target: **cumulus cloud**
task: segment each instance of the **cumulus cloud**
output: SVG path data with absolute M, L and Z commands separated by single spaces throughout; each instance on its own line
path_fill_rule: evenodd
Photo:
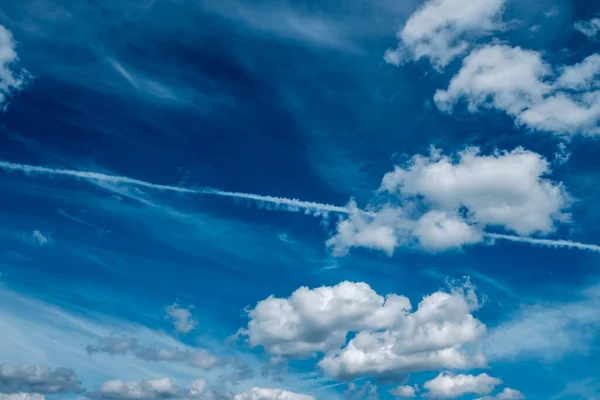
M 464 100 L 470 113 L 485 109 L 493 109 L 505 112 L 515 119 L 516 124 L 535 130 L 547 131 L 559 134 L 577 134 L 592 135 L 600 132 L 600 94 L 596 77 L 599 72 L 600 62 L 597 54 L 589 56 L 579 64 L 554 69 L 542 59 L 541 53 L 516 47 L 496 44 L 486 46 L 474 51 L 464 59 L 460 71 L 452 79 L 446 90 L 438 90 L 434 97 L 435 103 L 441 111 L 450 113 L 459 101 Z
M 0 25 L 0 109 L 4 109 L 8 98 L 16 92 L 21 90 L 26 83 L 29 77 L 28 72 L 18 66 L 19 59 L 16 50 L 16 44 L 12 35 L 4 26 Z
M 574 25 L 575 29 L 587 36 L 587 37 L 592 38 L 596 36 L 600 31 L 600 18 L 594 18 L 587 21 L 577 21 Z
M 259 302 L 254 309 L 248 311 L 250 320 L 246 329 L 240 329 L 239 334 L 246 337 L 251 347 L 262 346 L 268 354 L 292 357 L 305 357 L 315 353 L 325 353 L 318 364 L 326 374 L 337 379 L 346 380 L 365 375 L 381 378 L 395 379 L 406 373 L 444 368 L 466 368 L 485 365 L 486 361 L 481 352 L 466 350 L 465 345 L 476 342 L 485 333 L 485 326 L 471 315 L 480 305 L 472 285 L 468 282 L 461 286 L 454 287 L 448 292 L 439 291 L 423 298 L 416 310 L 412 311 L 410 300 L 404 296 L 393 294 L 383 297 L 374 291 L 365 283 L 343 282 L 335 286 L 312 289 L 304 287 L 298 289 L 288 298 L 276 298 L 272 296 Z M 354 333 L 355 337 L 345 345 L 348 333 Z
M 95 353 L 104 353 L 112 355 L 124 355 L 129 354 L 139 359 L 147 361 L 172 362 L 178 362 L 186 364 L 190 366 L 205 369 L 209 369 L 222 364 L 222 360 L 207 350 L 203 349 L 194 350 L 173 348 L 160 348 L 140 345 L 136 338 L 128 335 L 110 335 L 112 336 L 98 338 L 93 342 L 86 346 L 86 351 L 91 355 Z
M 111 380 L 103 383 L 99 390 L 90 394 L 90 398 L 105 400 L 113 400 L 172 399 L 183 399 L 190 400 L 194 399 L 203 400 L 210 400 L 214 399 L 214 393 L 207 391 L 207 385 L 205 381 L 201 379 L 194 381 L 186 388 L 182 388 L 174 384 L 170 378 L 159 378 L 159 379 L 135 381 Z
M 347 333 L 352 330 L 365 329 L 372 327 L 384 328 L 394 323 L 395 318 L 410 308 L 410 302 L 406 297 L 393 294 L 384 297 L 373 291 L 369 285 L 363 282 L 355 283 L 346 281 L 334 286 L 324 286 L 314 289 L 302 287 L 293 292 L 289 298 L 276 298 L 271 296 L 261 301 L 252 309 L 247 312 L 250 320 L 246 329 L 240 330 L 239 334 L 247 337 L 251 347 L 262 346 L 269 354 L 285 356 L 301 356 L 316 352 L 325 352 L 342 346 L 345 342 Z
M 441 373 L 435 378 L 424 383 L 424 387 L 427 391 L 424 397 L 436 399 L 451 399 L 460 397 L 466 394 L 472 394 L 483 395 L 491 393 L 497 385 L 502 384 L 501 380 L 490 376 L 484 373 L 476 376 L 472 375 L 454 375 L 446 373 Z
M 397 66 L 407 61 L 427 58 L 439 69 L 443 68 L 454 59 L 468 50 L 472 41 L 476 38 L 487 34 L 502 27 L 501 18 L 505 0 L 491 0 L 472 2 L 466 2 L 462 0 L 428 0 L 416 12 L 412 14 L 403 27 L 397 34 L 399 41 L 397 49 L 388 49 L 384 56 L 385 62 Z
M 389 393 L 395 397 L 397 399 L 411 398 L 415 398 L 416 396 L 416 392 L 417 392 L 416 388 L 411 386 L 406 385 L 402 385 L 397 387 L 390 390 Z
M 410 231 L 411 223 L 407 218 L 402 209 L 398 207 L 387 207 L 374 214 L 366 213 L 358 208 L 355 202 L 351 201 L 348 206 L 349 211 L 348 216 L 341 219 L 338 223 L 336 229 L 336 234 L 329 239 L 326 243 L 336 256 L 342 256 L 347 254 L 352 247 L 361 247 L 383 251 L 392 256 L 395 249 L 401 242 L 402 238 L 408 236 Z
M 14 366 L 10 364 L 2 364 L 0 367 L 0 393 L 7 394 L 21 394 L 25 393 L 46 394 L 75 393 L 82 392 L 81 383 L 76 374 L 73 370 L 61 367 L 54 369 L 45 366 L 29 365 Z
M 390 255 L 400 245 L 416 245 L 431 251 L 439 251 L 485 241 L 485 228 L 499 228 L 522 235 L 547 234 L 553 232 L 558 224 L 569 222 L 571 216 L 565 211 L 572 201 L 562 184 L 549 180 L 550 163 L 539 154 L 519 148 L 509 151 L 497 151 L 489 155 L 482 155 L 478 148 L 467 148 L 454 156 L 444 155 L 440 150 L 434 149 L 427 155 L 414 155 L 404 166 L 398 166 L 383 177 L 379 195 L 387 201 L 383 207 L 370 207 L 370 211 L 361 211 L 351 203 L 349 215 L 341 219 L 334 235 L 326 242 L 335 255 L 344 255 L 353 247 L 363 247 L 384 251 Z
M 382 190 L 405 197 L 423 198 L 426 204 L 433 208 L 455 213 L 466 207 L 469 222 L 484 226 L 498 226 L 522 235 L 553 232 L 555 221 L 564 221 L 569 217 L 561 211 L 569 204 L 570 199 L 561 184 L 557 184 L 545 178 L 550 172 L 548 161 L 538 154 L 518 148 L 510 152 L 497 152 L 489 156 L 481 155 L 478 148 L 469 148 L 458 153 L 455 160 L 434 149 L 428 156 L 414 156 L 406 168 L 398 167 L 392 172 L 385 175 L 382 181 Z M 453 227 L 445 230 L 461 232 L 459 227 Z M 473 238 L 474 233 L 463 233 L 468 238 Z
M 261 388 L 255 387 L 245 392 L 238 394 L 234 397 L 234 400 L 315 400 L 315 397 L 311 395 L 301 394 L 295 393 L 280 389 L 268 388 Z
M 526 398 L 520 391 L 513 389 L 509 388 L 505 388 L 502 392 L 492 396 L 486 396 L 478 398 L 477 400 L 522 400 Z
M 170 319 L 173 321 L 176 331 L 180 333 L 186 334 L 192 331 L 197 325 L 197 321 L 193 318 L 191 313 L 190 308 L 184 308 L 175 303 L 175 304 L 166 307 L 165 310 L 167 314 L 166 318 Z

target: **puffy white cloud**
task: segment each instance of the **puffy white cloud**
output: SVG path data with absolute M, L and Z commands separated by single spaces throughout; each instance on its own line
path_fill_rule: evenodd
M 483 239 L 483 233 L 480 228 L 472 224 L 467 223 L 464 219 L 456 215 L 449 214 L 445 211 L 438 211 L 434 210 L 426 213 L 416 222 L 413 232 L 422 247 L 428 250 L 436 251 L 460 247 L 466 244 L 480 243 Z
M 202 379 L 193 380 L 187 388 L 182 388 L 174 384 L 170 378 L 157 378 L 159 379 L 134 381 L 112 380 L 103 383 L 99 390 L 90 394 L 91 398 L 106 400 L 121 400 L 174 399 L 197 400 L 213 400 L 216 398 L 214 392 L 207 390 L 207 383 Z
M 397 34 L 399 40 L 398 49 L 388 49 L 384 56 L 385 61 L 393 65 L 399 65 L 408 60 L 418 60 L 426 57 L 438 68 L 444 67 L 455 58 L 467 51 L 474 38 L 488 34 L 492 31 L 502 28 L 500 18 L 506 0 L 485 0 L 474 2 L 468 2 L 461 0 L 428 0 L 407 20 L 404 26 Z
M 302 287 L 293 292 L 289 298 L 276 298 L 272 296 L 259 302 L 254 309 L 248 310 L 249 322 L 247 328 L 240 330 L 240 334 L 246 336 L 251 347 L 263 346 L 267 352 L 274 355 L 301 356 L 316 352 L 326 352 L 332 349 L 338 348 L 344 344 L 349 331 L 373 328 L 384 329 L 395 324 L 398 317 L 410 309 L 410 302 L 406 297 L 393 294 L 384 297 L 373 291 L 369 285 L 363 282 L 355 283 L 346 281 L 334 286 L 325 286 L 313 289 Z
M 461 369 L 484 366 L 487 360 L 479 350 L 466 350 L 465 345 L 476 342 L 485 334 L 485 326 L 470 313 L 479 307 L 473 286 L 467 282 L 464 287 L 456 288 L 449 293 L 437 292 L 423 298 L 414 312 L 398 315 L 396 323 L 386 330 L 374 326 L 369 329 L 361 330 L 344 348 L 326 355 L 318 364 L 325 373 L 337 379 L 347 380 L 366 375 L 382 379 L 396 379 L 407 373 L 445 368 Z
M 441 373 L 435 378 L 424 383 L 423 387 L 429 391 L 423 397 L 438 399 L 450 399 L 457 398 L 466 394 L 473 394 L 482 395 L 491 393 L 497 385 L 502 384 L 501 380 L 490 376 L 484 373 L 476 376 L 472 375 L 454 375 L 446 373 Z
M 311 395 L 301 394 L 295 393 L 280 389 L 268 388 L 260 388 L 256 387 L 244 392 L 236 395 L 234 399 L 237 400 L 315 400 L 315 397 Z
M 16 44 L 10 31 L 5 28 L 4 26 L 0 25 L 0 109 L 5 108 L 7 99 L 15 92 L 22 89 L 29 77 L 28 72 L 17 66 L 19 59 L 16 50 Z
M 600 84 L 596 78 L 600 75 L 600 54 L 594 54 L 584 59 L 582 62 L 571 66 L 566 66 L 562 68 L 561 73 L 557 80 L 556 84 L 560 87 L 575 90 L 587 90 L 599 87 Z
M 334 255 L 338 256 L 342 256 L 347 254 L 350 248 L 355 247 L 362 247 L 386 252 L 388 255 L 392 255 L 395 249 L 401 242 L 404 237 L 409 235 L 411 223 L 404 214 L 403 210 L 398 207 L 388 207 L 381 210 L 373 215 L 358 209 L 355 202 L 351 201 L 348 207 L 349 213 L 347 217 L 339 221 L 336 228 L 336 234 L 329 239 L 326 243 L 328 247 L 332 249 Z
M 181 307 L 177 304 L 173 304 L 164 308 L 168 315 L 164 318 L 168 318 L 173 321 L 176 331 L 180 333 L 186 334 L 190 332 L 197 326 L 197 322 L 192 316 L 190 309 Z
M 293 357 L 305 357 L 317 353 L 325 353 L 318 364 L 326 374 L 337 379 L 347 380 L 360 376 L 395 379 L 408 372 L 452 368 L 458 369 L 483 366 L 487 362 L 478 349 L 466 349 L 467 345 L 477 342 L 485 332 L 485 326 L 471 314 L 480 306 L 473 287 L 469 282 L 453 288 L 448 292 L 439 291 L 423 298 L 414 313 L 408 298 L 395 294 L 389 294 L 385 298 L 375 292 L 365 283 L 343 282 L 333 287 L 325 286 L 314 289 L 303 287 L 297 290 L 288 298 L 276 298 L 272 296 L 259 302 L 254 309 L 248 311 L 250 320 L 246 329 L 240 329 L 239 334 L 247 337 L 251 347 L 262 346 L 266 352 L 273 355 Z M 345 345 L 348 333 L 354 333 L 355 337 Z
M 502 392 L 492 396 L 486 396 L 476 399 L 479 400 L 522 400 L 526 398 L 520 391 L 513 389 L 509 388 L 505 388 Z
M 519 148 L 510 151 L 497 151 L 489 155 L 481 155 L 478 148 L 467 148 L 454 156 L 444 155 L 441 151 L 434 149 L 427 155 L 414 155 L 404 166 L 398 166 L 383 177 L 379 196 L 392 196 L 382 208 L 371 207 L 371 211 L 365 212 L 352 205 L 348 216 L 339 221 L 335 234 L 326 242 L 335 255 L 345 255 L 353 246 L 381 250 L 391 255 L 399 245 L 417 245 L 427 250 L 439 251 L 485 241 L 485 229 L 490 227 L 499 228 L 522 235 L 545 234 L 553 232 L 557 224 L 570 222 L 570 215 L 565 211 L 572 201 L 562 184 L 549 180 L 550 163 L 539 154 Z
M 410 386 L 406 385 L 401 385 L 389 391 L 389 393 L 396 397 L 397 399 L 402 398 L 412 398 L 416 397 L 416 391 L 415 387 Z
M 28 365 L 14 366 L 10 364 L 2 364 L 0 367 L 0 393 L 10 394 L 29 393 L 46 394 L 69 393 L 76 393 L 81 392 L 81 383 L 73 369 L 61 368 L 52 369 L 46 366 Z
M 162 378 L 146 381 L 133 381 L 113 380 L 105 382 L 94 395 L 96 398 L 116 400 L 127 399 L 167 399 L 180 397 L 180 389 L 168 378 Z
M 414 156 L 406 168 L 398 167 L 392 172 L 385 175 L 382 181 L 382 190 L 404 197 L 422 198 L 431 208 L 447 211 L 459 211 L 462 207 L 466 208 L 469 221 L 482 226 L 498 226 L 524 235 L 553 232 L 555 221 L 564 221 L 569 217 L 561 211 L 569 204 L 570 199 L 561 184 L 557 184 L 545 178 L 550 171 L 548 162 L 538 154 L 518 148 L 510 152 L 498 152 L 488 156 L 480 155 L 478 148 L 470 148 L 458 153 L 456 161 L 436 150 L 432 150 L 429 156 Z M 476 234 L 466 232 L 466 228 L 447 221 L 448 230 L 457 231 L 468 238 L 473 238 Z
M 592 89 L 597 87 L 594 78 L 598 73 L 598 55 L 589 56 L 580 64 L 562 67 L 559 74 L 543 60 L 541 53 L 516 47 L 495 44 L 486 46 L 474 51 L 463 60 L 462 68 L 452 79 L 446 90 L 438 90 L 433 99 L 440 110 L 450 113 L 460 100 L 465 101 L 470 112 L 475 112 L 482 109 L 494 109 L 505 112 L 514 118 L 517 124 L 526 126 L 535 130 L 549 131 L 558 134 L 596 134 L 600 132 L 600 91 Z
M 592 38 L 597 35 L 600 31 L 600 18 L 594 18 L 587 21 L 579 21 L 574 24 L 575 29 L 579 31 L 588 37 Z

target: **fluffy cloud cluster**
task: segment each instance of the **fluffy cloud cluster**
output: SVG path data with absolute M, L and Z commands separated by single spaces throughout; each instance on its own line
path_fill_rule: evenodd
M 600 18 L 594 18 L 587 21 L 579 21 L 574 24 L 575 29 L 579 31 L 588 37 L 591 38 L 595 37 L 600 31 Z
M 186 334 L 190 332 L 197 326 L 197 322 L 192 316 L 190 309 L 181 307 L 177 304 L 173 304 L 165 308 L 167 315 L 165 318 L 171 319 L 173 321 L 176 331 L 180 333 Z
M 136 381 L 110 380 L 104 383 L 99 390 L 89 395 L 91 398 L 105 400 L 130 400 L 153 399 L 175 399 L 198 400 L 215 400 L 214 393 L 206 390 L 207 386 L 205 381 L 201 379 L 194 381 L 186 388 L 182 388 L 174 384 L 170 378 L 160 378 L 160 379 Z
M 569 221 L 569 214 L 564 211 L 571 204 L 571 199 L 561 183 L 552 182 L 548 177 L 550 170 L 549 162 L 539 154 L 519 148 L 509 152 L 496 152 L 490 155 L 481 155 L 478 148 L 469 148 L 452 157 L 433 149 L 427 156 L 415 155 L 405 166 L 399 166 L 384 176 L 379 194 L 393 197 L 385 206 L 370 212 L 361 211 L 354 204 L 349 207 L 349 215 L 338 223 L 335 234 L 326 242 L 336 255 L 344 255 L 351 247 L 363 247 L 380 250 L 391 254 L 398 245 L 410 245 L 415 242 L 421 247 L 431 251 L 438 251 L 480 242 L 485 239 L 484 230 L 489 227 L 498 228 L 521 235 L 546 234 L 553 232 L 558 223 Z
M 442 373 L 435 378 L 429 381 L 425 382 L 424 387 L 428 391 L 424 396 L 429 398 L 438 399 L 452 399 L 460 397 L 466 394 L 486 395 L 492 392 L 496 386 L 502 383 L 501 380 L 490 376 L 484 373 L 476 376 L 472 375 L 455 375 Z
M 506 113 L 514 118 L 517 124 L 534 130 L 549 131 L 558 134 L 579 134 L 590 135 L 600 133 L 600 85 L 597 78 L 600 74 L 600 55 L 595 54 L 588 57 L 578 64 L 555 69 L 543 60 L 539 52 L 506 45 L 493 44 L 483 47 L 473 52 L 463 60 L 462 66 L 457 75 L 453 77 L 447 89 L 437 91 L 434 97 L 437 107 L 444 112 L 451 112 L 460 99 L 465 101 L 469 111 L 474 112 L 484 109 L 495 109 Z
M 417 392 L 416 388 L 411 386 L 405 385 L 401 385 L 389 391 L 389 393 L 395 397 L 396 399 L 415 398 L 416 396 L 416 392 Z
M 250 320 L 246 329 L 240 330 L 239 334 L 246 337 L 251 347 L 262 346 L 268 354 L 291 357 L 304 357 L 316 353 L 324 353 L 319 365 L 326 374 L 337 379 L 346 380 L 365 375 L 380 378 L 395 379 L 409 372 L 432 370 L 443 368 L 461 369 L 486 365 L 486 360 L 479 351 L 466 349 L 467 345 L 478 341 L 485 332 L 485 326 L 471 314 L 480 305 L 472 285 L 468 282 L 447 292 L 439 291 L 423 298 L 414 312 L 409 298 L 392 293 L 384 297 L 378 294 L 365 283 L 343 282 L 335 286 L 325 286 L 313 289 L 302 287 L 298 289 L 288 298 L 276 298 L 272 296 L 259 302 L 256 307 L 248 311 Z M 354 333 L 355 337 L 346 343 L 348 333 Z
M 315 398 L 311 395 L 300 394 L 287 391 L 281 389 L 267 388 L 261 388 L 255 387 L 245 392 L 238 394 L 234 397 L 234 400 L 315 400 Z
M 0 109 L 5 108 L 7 99 L 15 92 L 21 90 L 25 84 L 29 76 L 27 72 L 17 66 L 19 59 L 16 50 L 16 44 L 10 31 L 0 25 Z
M 14 366 L 10 364 L 2 364 L 0 367 L 0 393 L 5 394 L 11 394 L 17 396 L 34 396 L 33 394 L 43 395 L 48 394 L 73 393 L 82 392 L 81 383 L 74 371 L 66 368 L 59 368 L 53 369 L 44 366 L 30 365 Z
M 221 364 L 221 360 L 216 356 L 204 349 L 196 350 L 183 350 L 176 348 L 158 348 L 139 345 L 138 340 L 133 337 L 125 335 L 114 335 L 106 337 L 99 338 L 85 348 L 89 355 L 96 353 L 106 353 L 112 355 L 124 355 L 129 354 L 146 361 L 181 362 L 196 368 L 209 369 Z
M 500 17 L 506 0 L 490 0 L 471 2 L 460 0 L 429 0 L 424 3 L 408 20 L 404 26 L 398 33 L 399 44 L 397 49 L 391 49 L 386 51 L 384 58 L 390 64 L 399 65 L 409 60 L 416 60 L 427 58 L 438 68 L 444 67 L 455 58 L 468 50 L 470 42 L 475 38 L 501 28 Z

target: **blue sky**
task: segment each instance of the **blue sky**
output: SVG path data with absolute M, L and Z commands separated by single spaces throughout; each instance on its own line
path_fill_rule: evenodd
M 598 204 L 600 112 L 600 4 L 582 0 L 426 0 L 322 1 L 300 0 L 110 0 L 97 6 L 85 1 L 5 0 L 0 11 L 0 375 L 0 400 L 57 399 L 294 399 L 600 399 L 600 298 Z

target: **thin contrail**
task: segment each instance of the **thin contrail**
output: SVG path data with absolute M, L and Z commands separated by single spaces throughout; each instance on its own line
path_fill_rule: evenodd
M 555 248 L 570 248 L 600 253 L 600 246 L 591 244 L 587 244 L 566 240 L 539 239 L 516 236 L 500 234 L 488 233 L 485 235 L 490 238 L 515 242 Z
M 0 161 L 0 168 L 13 171 L 18 171 L 28 174 L 37 174 L 66 176 L 84 179 L 90 181 L 97 181 L 128 184 L 158 190 L 192 194 L 209 195 L 247 200 L 274 205 L 288 211 L 297 211 L 304 210 L 308 213 L 317 214 L 337 213 L 342 214 L 349 214 L 350 210 L 346 207 L 279 197 L 236 192 L 231 192 L 207 188 L 191 188 L 169 185 L 157 184 L 123 176 L 110 175 L 101 173 L 63 169 L 57 169 L 39 166 Z M 485 233 L 488 238 L 555 248 L 570 248 L 600 253 L 600 246 L 565 240 L 538 239 L 493 233 Z
M 286 198 L 236 192 L 231 192 L 206 188 L 189 188 L 178 186 L 157 184 L 123 176 L 117 176 L 94 172 L 50 168 L 46 167 L 0 161 L 0 168 L 13 171 L 20 171 L 26 174 L 37 174 L 67 176 L 92 181 L 98 181 L 116 183 L 123 183 L 157 190 L 193 194 L 210 195 L 248 200 L 262 203 L 266 203 L 284 207 L 287 211 L 295 211 L 304 210 L 308 212 L 317 214 L 331 212 L 335 213 L 348 214 L 349 210 L 345 207 L 331 205 Z

